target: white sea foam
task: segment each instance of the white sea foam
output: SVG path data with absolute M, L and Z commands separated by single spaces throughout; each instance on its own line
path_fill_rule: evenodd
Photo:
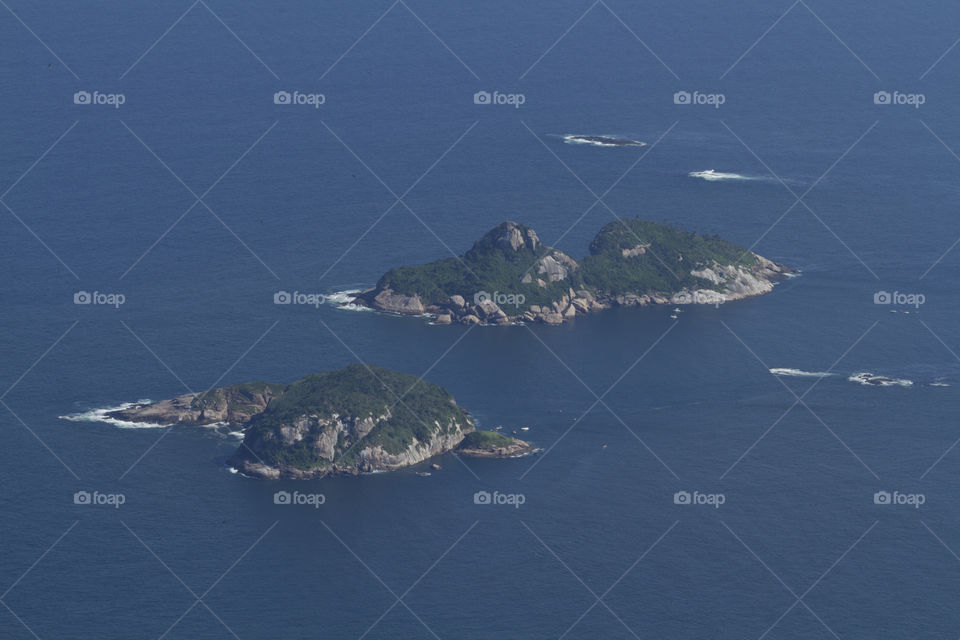
M 735 173 L 730 173 L 718 172 L 712 169 L 701 171 L 693 171 L 688 174 L 689 177 L 699 178 L 704 180 L 711 181 L 738 180 L 742 181 L 759 180 L 760 178 L 751 176 L 747 176 Z
M 898 386 L 909 387 L 913 385 L 913 381 L 909 380 L 886 377 L 867 372 L 861 372 L 851 375 L 847 380 L 869 386 L 881 386 L 885 387 L 892 386 Z
M 357 293 L 361 293 L 361 289 L 350 289 L 332 293 L 325 295 L 325 299 L 328 303 L 335 304 L 341 304 L 348 303 L 355 299 Z
M 122 428 L 134 429 L 153 428 L 162 428 L 170 425 L 153 423 L 125 421 L 111 417 L 108 414 L 112 412 L 128 409 L 143 404 L 150 404 L 151 400 L 147 399 L 143 399 L 133 403 L 126 403 L 116 406 L 94 409 L 69 415 L 58 416 L 60 419 L 77 422 L 100 422 L 113 425 Z
M 646 146 L 646 143 L 621 136 L 609 135 L 566 134 L 561 136 L 566 144 L 585 145 L 601 147 L 639 147 Z
M 353 303 L 356 298 L 356 294 L 360 293 L 363 289 L 351 289 L 332 293 L 324 295 L 324 302 L 341 310 L 356 311 L 373 311 L 370 307 L 364 305 Z
M 811 372 L 790 368 L 770 368 L 770 373 L 775 375 L 782 376 L 805 377 L 814 377 L 821 378 L 836 375 L 829 372 Z

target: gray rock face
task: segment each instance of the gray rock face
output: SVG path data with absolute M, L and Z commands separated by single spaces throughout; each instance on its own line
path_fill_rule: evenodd
M 628 258 L 637 256 L 645 254 L 647 248 L 651 245 L 648 243 L 643 243 L 635 246 L 635 247 L 628 249 L 621 249 L 621 253 L 623 257 Z
M 497 243 L 500 247 L 514 251 L 518 250 L 525 244 L 523 235 L 519 228 L 514 226 L 512 227 L 508 227 L 504 234 L 498 238 Z
M 395 293 L 389 289 L 385 289 L 377 294 L 373 299 L 374 307 L 384 311 L 396 313 L 415 315 L 421 315 L 425 313 L 426 309 L 419 295 L 409 296 Z
M 281 394 L 284 386 L 261 383 L 254 385 L 237 385 L 215 389 L 202 394 L 185 394 L 171 399 L 112 412 L 108 415 L 115 419 L 132 422 L 167 425 L 180 424 L 186 425 L 245 424 L 255 415 L 263 411 L 271 399 Z
M 567 279 L 570 273 L 578 268 L 578 264 L 572 258 L 561 252 L 555 251 L 539 259 L 537 266 L 537 272 L 542 276 L 546 276 L 548 282 L 554 282 Z
M 364 470 L 393 470 L 417 464 L 432 457 L 455 449 L 463 439 L 466 433 L 459 430 L 446 434 L 439 435 L 428 442 L 415 442 L 405 451 L 399 454 L 389 453 L 381 447 L 372 447 L 363 449 L 360 453 Z
M 501 248 L 506 250 L 517 251 L 525 247 L 535 251 L 540 242 L 539 238 L 533 229 L 527 229 L 525 233 L 515 222 L 507 222 L 503 233 L 497 240 L 497 245 Z
M 363 472 L 394 470 L 417 464 L 434 456 L 453 450 L 475 426 L 468 418 L 440 426 L 427 441 L 415 440 L 400 452 L 389 452 L 380 445 L 371 444 L 363 440 L 379 423 L 390 418 L 388 413 L 380 416 L 363 418 L 336 416 L 331 418 L 303 415 L 277 430 L 265 432 L 262 438 L 245 440 L 245 444 L 254 455 L 233 461 L 244 474 L 270 479 L 281 477 L 313 478 L 336 474 L 355 474 Z M 332 462 L 338 458 L 337 447 L 347 443 L 356 448 L 356 462 L 304 469 L 284 464 L 266 464 L 257 458 L 257 453 L 271 448 L 277 441 L 285 447 L 296 445 L 307 446 L 311 454 Z
M 680 292 L 681 299 L 693 298 L 692 303 L 714 304 L 766 294 L 773 290 L 775 279 L 782 275 L 784 269 L 775 263 L 755 254 L 759 264 L 755 269 L 715 264 L 711 267 L 690 271 L 692 275 L 703 279 L 720 288 L 720 291 L 709 289 L 702 289 L 691 292 Z

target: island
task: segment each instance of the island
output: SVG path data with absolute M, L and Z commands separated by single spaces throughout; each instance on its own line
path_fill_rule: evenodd
M 388 313 L 429 316 L 438 324 L 452 323 L 509 325 L 524 321 L 558 325 L 578 316 L 614 307 L 656 304 L 715 304 L 769 293 L 779 279 L 795 271 L 716 236 L 701 235 L 654 222 L 634 219 L 613 221 L 602 228 L 589 245 L 589 254 L 578 262 L 565 253 L 542 243 L 534 230 L 517 222 L 504 222 L 488 232 L 462 256 L 442 259 L 424 265 L 393 268 L 382 276 L 374 287 L 360 293 L 350 302 Z
M 529 443 L 493 432 L 478 431 L 468 411 L 458 406 L 451 394 L 441 387 L 414 376 L 374 366 L 357 364 L 333 371 L 308 375 L 288 385 L 260 382 L 242 383 L 153 403 L 136 405 L 108 413 L 109 418 L 130 422 L 178 425 L 206 425 L 225 424 L 240 427 L 244 440 L 227 463 L 245 475 L 263 478 L 316 478 L 338 474 L 356 475 L 361 473 L 398 470 L 447 452 L 476 457 L 515 457 L 529 454 L 536 449 Z

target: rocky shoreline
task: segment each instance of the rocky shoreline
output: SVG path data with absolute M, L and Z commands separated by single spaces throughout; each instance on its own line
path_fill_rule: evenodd
M 723 292 L 711 289 L 684 290 L 670 295 L 651 293 L 631 293 L 619 295 L 596 295 L 584 289 L 576 290 L 570 288 L 559 300 L 543 305 L 531 305 L 521 312 L 480 297 L 470 301 L 459 295 L 452 295 L 445 304 L 424 304 L 418 293 L 411 296 L 373 288 L 362 292 L 347 304 L 361 304 L 377 311 L 405 315 L 431 317 L 434 324 L 495 325 L 505 326 L 525 322 L 552 325 L 559 325 L 584 315 L 614 308 L 656 305 L 687 305 L 694 304 L 715 305 L 767 294 L 773 290 L 776 280 L 794 271 L 758 256 L 756 257 L 770 265 L 757 272 L 733 268 L 722 271 L 729 281 L 718 280 L 727 287 Z M 704 269 L 712 275 L 717 275 L 713 269 Z
M 437 456 L 452 452 L 467 457 L 495 459 L 500 458 L 514 458 L 526 456 L 539 451 L 536 446 L 527 442 L 514 439 L 514 443 L 504 446 L 476 447 L 457 445 L 440 447 L 428 453 L 395 459 L 393 464 L 388 464 L 381 460 L 371 459 L 361 466 L 343 466 L 335 465 L 322 469 L 303 469 L 288 465 L 268 465 L 256 460 L 237 456 L 231 458 L 226 462 L 243 475 L 264 479 L 315 479 L 337 475 L 346 475 L 355 476 L 364 474 L 399 470 L 417 465 Z

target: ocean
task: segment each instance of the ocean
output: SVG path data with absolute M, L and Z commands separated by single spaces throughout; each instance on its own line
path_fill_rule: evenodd
M 954 638 L 960 628 L 960 506 L 958 312 L 960 128 L 956 82 L 960 12 L 948 2 L 555 2 L 459 4 L 427 0 L 349 3 L 37 3 L 9 0 L 0 11 L 0 150 L 3 400 L 0 638 Z M 800 271 L 766 296 L 715 306 L 615 309 L 558 326 L 462 327 L 322 305 L 275 305 L 276 291 L 330 294 L 371 287 L 388 268 L 459 254 L 504 219 L 521 222 L 576 259 L 604 223 L 637 216 L 723 237 Z M 543 451 L 508 461 L 443 457 L 429 478 L 409 471 L 310 481 L 261 482 L 232 473 L 225 463 L 240 441 L 221 428 L 127 428 L 94 419 L 96 410 L 249 380 L 285 382 L 360 361 L 420 376 L 449 390 L 483 428 L 516 431 Z M 614 136 L 646 142 L 644 148 L 569 144 L 569 135 Z M 280 491 L 300 496 L 303 504 L 276 504 Z M 863 384 L 864 372 L 891 380 L 887 385 Z M 723 179 L 690 176 L 712 169 Z

